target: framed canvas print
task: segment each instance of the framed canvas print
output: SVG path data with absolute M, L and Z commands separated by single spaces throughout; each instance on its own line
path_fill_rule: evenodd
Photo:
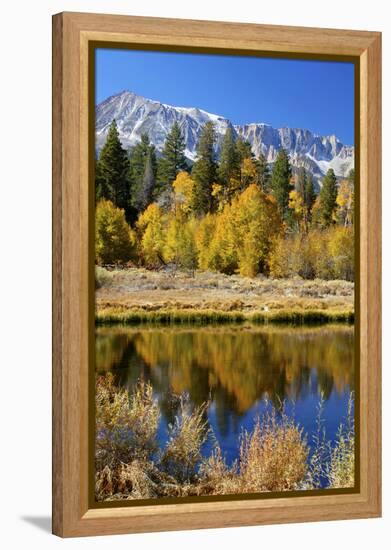
M 53 17 L 53 532 L 61 537 L 288 522 L 377 517 L 381 514 L 380 341 L 381 38 L 380 33 L 72 13 L 62 13 Z

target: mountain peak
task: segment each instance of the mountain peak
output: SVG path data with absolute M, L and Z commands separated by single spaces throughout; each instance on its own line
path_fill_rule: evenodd
M 216 153 L 219 154 L 223 138 L 227 128 L 231 128 L 235 134 L 250 142 L 254 156 L 264 155 L 269 163 L 273 163 L 280 148 L 287 148 L 293 167 L 305 166 L 318 180 L 332 167 L 338 177 L 346 176 L 353 167 L 354 161 L 354 148 L 343 144 L 335 135 L 322 136 L 303 128 L 275 128 L 271 125 L 263 122 L 255 122 L 234 126 L 231 121 L 221 115 L 210 113 L 196 106 L 180 107 L 166 104 L 159 101 L 143 97 L 130 90 L 123 90 L 100 103 L 96 108 L 96 146 L 98 150 L 103 146 L 111 122 L 115 117 L 122 145 L 127 149 L 140 141 L 142 133 L 147 133 L 158 152 L 162 150 L 167 136 L 174 122 L 179 123 L 186 145 L 185 155 L 191 160 L 196 159 L 196 147 L 202 128 L 207 121 L 214 122 L 217 138 Z

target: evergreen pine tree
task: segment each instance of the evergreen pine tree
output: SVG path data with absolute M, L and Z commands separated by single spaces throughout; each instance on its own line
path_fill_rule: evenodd
M 291 178 L 292 173 L 288 155 L 285 149 L 281 148 L 278 153 L 273 167 L 270 184 L 271 191 L 277 202 L 281 217 L 286 220 L 289 215 L 289 210 L 288 206 L 289 202 L 289 194 L 292 189 Z
M 338 190 L 337 184 L 337 180 L 333 169 L 329 169 L 323 181 L 322 187 L 320 193 L 319 199 L 320 203 L 320 219 L 323 226 L 326 227 L 330 226 L 333 222 L 334 215 L 337 207 L 337 202 L 336 202 Z
M 153 171 L 152 158 L 152 152 L 151 148 L 148 149 L 144 172 L 142 183 L 142 185 L 138 187 L 138 194 L 135 198 L 134 203 L 135 206 L 138 211 L 144 211 L 148 205 L 152 202 L 156 183 L 155 176 Z
M 220 183 L 227 187 L 228 187 L 232 177 L 239 177 L 240 173 L 240 159 L 236 147 L 235 138 L 233 134 L 232 128 L 228 127 L 224 136 L 220 156 L 220 162 L 217 171 L 217 178 Z
M 95 196 L 96 202 L 100 202 L 99 201 L 108 197 L 108 189 L 106 188 L 105 181 L 102 176 L 100 166 L 99 159 L 98 157 L 95 161 Z
M 243 138 L 239 137 L 236 141 L 236 148 L 237 154 L 239 158 L 239 164 L 240 164 L 247 158 L 251 158 L 253 157 L 251 145 L 248 141 L 243 140 Z
M 197 147 L 197 159 L 192 168 L 192 176 L 195 182 L 194 191 L 194 209 L 197 214 L 203 214 L 209 212 L 212 206 L 212 186 L 215 180 L 216 174 L 216 163 L 214 157 L 215 131 L 213 123 L 209 121 L 204 125 Z
M 308 222 L 310 219 L 312 208 L 316 199 L 316 195 L 315 191 L 313 178 L 311 173 L 307 172 L 306 175 L 304 191 L 304 202 L 308 218 Z
M 296 185 L 296 189 L 302 199 L 303 207 L 303 219 L 305 231 L 308 232 L 308 227 L 311 220 L 311 216 L 312 208 L 314 204 L 316 197 L 315 193 L 313 180 L 312 176 L 304 167 L 300 167 L 298 173 L 297 181 Z
M 259 158 L 255 162 L 257 170 L 258 178 L 257 176 L 258 181 L 258 185 L 261 190 L 266 193 L 269 193 L 270 189 L 270 171 L 265 155 L 262 153 L 260 153 Z
M 102 149 L 96 164 L 96 199 L 106 199 L 112 201 L 114 205 L 125 210 L 127 214 L 129 207 L 130 188 L 129 181 L 129 162 L 126 151 L 122 147 L 119 137 L 116 121 L 114 119 L 110 126 L 106 141 Z
M 167 189 L 173 182 L 180 171 L 184 171 L 187 167 L 186 158 L 184 154 L 185 146 L 185 142 L 178 123 L 175 121 L 169 133 L 166 138 L 161 158 L 158 162 L 157 179 L 160 189 L 163 190 Z
M 307 179 L 307 175 L 306 171 L 304 167 L 300 167 L 298 170 L 297 178 L 296 183 L 296 189 L 300 196 L 304 199 L 306 183 Z
M 154 178 L 156 177 L 156 156 L 155 147 L 150 144 L 148 135 L 144 133 L 141 136 L 141 141 L 138 143 L 131 149 L 129 159 L 129 171 L 131 186 L 131 203 L 138 213 L 140 210 L 140 198 L 143 194 L 143 182 L 148 156 L 150 156 L 151 167 Z

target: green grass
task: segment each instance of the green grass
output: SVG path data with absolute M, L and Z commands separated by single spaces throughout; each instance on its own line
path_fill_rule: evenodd
M 298 325 L 315 325 L 331 323 L 343 323 L 350 324 L 354 323 L 354 312 L 350 310 L 339 311 L 315 310 L 287 310 L 265 311 L 247 313 L 236 311 L 190 310 L 164 310 L 154 311 L 132 310 L 115 308 L 97 310 L 96 317 L 96 326 L 120 324 L 130 325 L 135 324 L 193 324 L 198 325 L 251 322 L 255 324 L 263 324 L 276 323 Z

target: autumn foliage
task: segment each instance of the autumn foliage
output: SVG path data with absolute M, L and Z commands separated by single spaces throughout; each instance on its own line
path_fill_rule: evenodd
M 274 243 L 273 249 L 269 261 L 271 277 L 279 278 L 287 278 L 298 275 L 306 279 L 337 279 L 354 280 L 354 235 L 352 226 L 344 227 L 336 226 L 325 230 L 315 230 L 307 234 L 294 234 L 287 237 L 280 236 Z
M 271 172 L 264 156 L 255 158 L 249 145 L 228 130 L 223 142 L 219 162 L 215 157 L 215 133 L 212 125 L 207 123 L 198 143 L 196 160 L 191 170 L 186 164 L 183 154 L 184 146 L 179 127 L 173 128 L 161 159 L 157 162 L 146 135 L 140 145 L 130 152 L 130 177 L 137 170 L 138 186 L 129 195 L 133 197 L 128 209 L 122 210 L 112 201 L 106 199 L 102 189 L 116 190 L 117 171 L 106 170 L 106 187 L 101 185 L 103 167 L 111 165 L 119 155 L 120 146 L 114 125 L 111 140 L 114 144 L 100 160 L 99 186 L 96 220 L 96 262 L 101 265 L 125 262 L 132 258 L 138 265 L 156 269 L 167 264 L 192 271 L 199 269 L 252 277 L 261 274 L 278 278 L 298 276 L 308 279 L 317 278 L 354 280 L 354 171 L 347 179 L 338 180 L 330 168 L 321 184 L 320 192 L 316 193 L 312 176 L 302 167 L 294 174 L 288 155 L 284 149 L 279 150 Z M 154 184 L 154 171 L 158 162 L 158 186 Z M 116 157 L 110 158 L 111 149 L 116 150 Z
M 117 207 L 109 200 L 101 200 L 97 205 L 96 210 L 95 227 L 96 239 L 95 250 L 97 262 L 101 264 L 118 264 L 127 262 L 132 258 L 134 250 L 135 240 L 135 233 L 126 222 L 124 210 Z

